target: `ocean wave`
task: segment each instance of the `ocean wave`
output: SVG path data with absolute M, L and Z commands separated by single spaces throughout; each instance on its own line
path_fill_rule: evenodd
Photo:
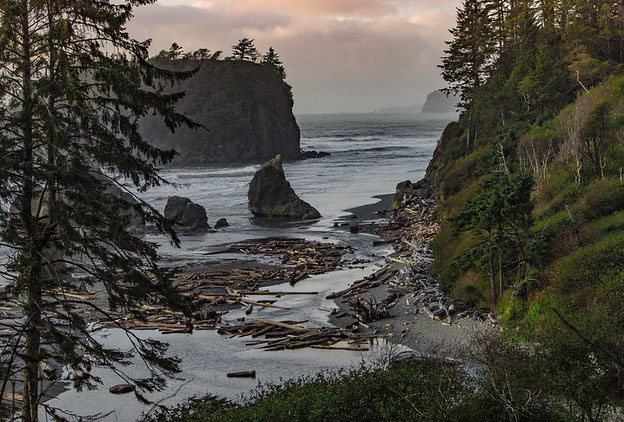
M 175 174 L 176 178 L 184 180 L 191 179 L 200 178 L 227 177 L 234 177 L 240 175 L 246 175 L 255 173 L 259 167 L 253 166 L 242 167 L 234 168 L 230 167 L 224 168 L 216 168 L 206 169 L 200 170 L 196 172 L 191 173 L 187 172 Z

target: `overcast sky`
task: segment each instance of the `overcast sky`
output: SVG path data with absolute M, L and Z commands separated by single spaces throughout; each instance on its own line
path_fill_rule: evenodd
M 455 10 L 461 0 L 159 0 L 155 5 L 139 7 L 129 27 L 131 34 L 138 39 L 153 39 L 152 54 L 166 48 L 174 41 L 189 50 L 205 47 L 214 50 L 224 50 L 225 55 L 229 55 L 233 44 L 243 37 L 254 38 L 259 51 L 263 53 L 269 46 L 273 46 L 281 57 L 286 67 L 288 82 L 293 86 L 296 113 L 370 112 L 386 106 L 422 104 L 429 92 L 444 86 L 437 67 L 450 28 L 455 21 Z

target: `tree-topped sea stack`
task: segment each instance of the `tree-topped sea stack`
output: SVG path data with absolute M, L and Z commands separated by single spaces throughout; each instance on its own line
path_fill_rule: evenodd
M 222 163 L 261 163 L 279 154 L 288 160 L 301 158 L 300 141 L 300 131 L 293 113 L 293 99 L 290 87 L 273 67 L 245 60 L 201 60 L 156 58 L 154 62 L 158 67 L 178 71 L 188 71 L 200 67 L 196 75 L 172 88 L 167 87 L 167 92 L 185 91 L 186 95 L 176 106 L 177 111 L 204 125 L 206 129 L 195 130 L 182 128 L 172 135 L 161 119 L 148 115 L 141 120 L 141 132 L 148 143 L 165 149 L 174 149 L 180 154 L 174 161 L 174 165 L 191 166 Z
M 282 160 L 280 155 L 277 156 L 263 165 L 261 169 L 257 171 L 250 184 L 248 195 L 249 204 L 248 207 L 251 213 L 258 217 L 273 218 L 287 218 L 305 220 L 322 218 L 320 213 L 312 206 L 299 198 L 286 179 L 282 165 Z

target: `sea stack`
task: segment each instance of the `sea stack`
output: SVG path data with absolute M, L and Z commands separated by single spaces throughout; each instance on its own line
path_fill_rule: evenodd
M 201 231 L 209 229 L 210 227 L 207 222 L 207 217 L 205 208 L 200 205 L 193 203 L 189 198 L 174 196 L 168 198 L 164 213 L 165 218 L 173 222 L 177 229 L 192 231 Z
M 320 213 L 312 206 L 299 198 L 286 179 L 282 165 L 282 158 L 279 154 L 274 158 L 266 162 L 256 173 L 250 184 L 248 194 L 249 206 L 248 204 L 249 211 L 257 217 L 272 218 L 285 218 L 303 220 L 317 219 L 321 217 Z

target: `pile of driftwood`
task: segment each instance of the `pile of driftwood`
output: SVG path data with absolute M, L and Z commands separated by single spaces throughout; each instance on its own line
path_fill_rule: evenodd
M 391 266 L 386 266 L 373 274 L 364 278 L 364 279 L 355 283 L 349 287 L 341 291 L 335 292 L 325 297 L 328 299 L 334 299 L 343 298 L 345 299 L 358 296 L 374 288 L 385 284 L 394 277 L 396 273 L 396 269 Z
M 233 244 L 224 250 L 211 253 L 213 255 L 228 253 L 241 253 L 247 255 L 282 255 L 282 264 L 294 267 L 295 273 L 289 280 L 295 282 L 308 276 L 325 273 L 340 266 L 343 256 L 352 252 L 352 248 L 341 244 L 312 242 L 299 238 L 266 238 Z M 300 275 L 306 275 L 301 279 Z
M 409 244 L 404 241 L 409 238 L 411 242 L 425 244 L 431 241 L 439 229 L 439 225 L 434 216 L 436 208 L 436 204 L 434 200 L 415 199 L 410 203 L 396 210 L 389 216 L 390 222 L 388 225 L 382 226 L 375 231 L 378 235 L 395 243 L 395 250 L 400 254 L 411 249 Z
M 267 351 L 290 350 L 295 349 L 310 348 L 336 350 L 367 351 L 368 348 L 358 345 L 368 340 L 349 331 L 337 328 L 307 328 L 299 326 L 307 321 L 274 321 L 263 319 L 254 319 L 254 321 L 239 325 L 232 325 L 222 326 L 217 332 L 224 335 L 229 335 L 233 337 L 250 337 L 257 340 L 250 341 L 245 344 Z M 341 346 L 336 343 L 347 341 L 347 345 Z
M 189 297 L 199 310 L 190 319 L 180 313 L 171 311 L 159 305 L 149 303 L 135 310 L 134 314 L 116 322 L 101 320 L 99 327 L 106 328 L 122 327 L 139 330 L 159 330 L 163 333 L 190 333 L 194 330 L 214 329 L 228 309 L 235 307 L 244 307 L 248 315 L 261 308 L 287 309 L 273 304 L 277 301 L 271 299 L 255 300 L 249 297 L 255 296 L 314 295 L 319 293 L 315 292 L 266 291 L 262 286 L 287 282 L 294 284 L 310 276 L 332 271 L 342 265 L 343 256 L 352 251 L 349 247 L 330 243 L 309 242 L 303 239 L 291 238 L 269 238 L 236 243 L 223 250 L 211 253 L 213 255 L 228 253 L 251 255 L 281 256 L 284 267 L 244 268 L 225 269 L 176 274 L 173 281 L 179 292 Z
M 387 292 L 397 294 L 409 294 L 406 300 L 410 307 L 421 310 L 433 320 L 444 320 L 451 325 L 456 320 L 469 317 L 476 320 L 496 322 L 494 317 L 483 309 L 469 308 L 465 304 L 446 295 L 442 292 L 438 283 L 433 282 L 429 275 L 430 267 L 432 263 L 431 252 L 426 244 L 419 244 L 414 241 L 405 242 L 411 247 L 411 255 L 404 257 L 406 264 L 390 282 Z

